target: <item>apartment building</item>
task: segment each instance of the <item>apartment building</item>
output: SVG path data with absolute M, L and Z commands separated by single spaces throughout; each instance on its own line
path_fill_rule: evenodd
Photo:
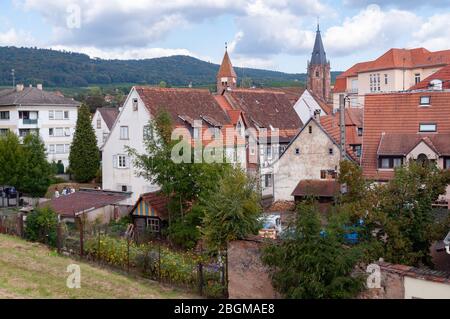
M 21 138 L 31 133 L 40 135 L 46 147 L 47 157 L 48 161 L 62 164 L 65 170 L 69 165 L 69 154 L 77 119 L 78 109 L 80 103 L 70 98 L 66 98 L 62 94 L 43 90 L 42 85 L 25 87 L 20 83 L 13 89 L 0 90 L 0 134 L 4 134 L 9 131 L 13 132 Z
M 424 48 L 406 49 L 394 49 L 388 51 L 378 58 L 372 61 L 358 63 L 337 77 L 333 92 L 333 108 L 336 110 L 344 99 L 347 107 L 363 107 L 365 104 L 365 94 L 381 93 L 398 92 L 407 90 L 432 74 L 438 71 L 450 63 L 450 50 L 439 51 L 431 52 Z

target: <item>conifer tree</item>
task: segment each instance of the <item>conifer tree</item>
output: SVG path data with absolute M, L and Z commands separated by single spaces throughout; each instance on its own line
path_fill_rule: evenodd
M 70 170 L 72 173 L 75 180 L 79 182 L 89 182 L 95 177 L 100 164 L 99 154 L 99 150 L 97 146 L 97 141 L 93 127 L 92 128 L 89 109 L 84 103 L 79 109 L 77 123 L 69 157 L 70 165 Z
M 39 135 L 35 134 L 29 134 L 24 138 L 23 145 L 24 162 L 21 176 L 21 180 L 18 186 L 21 191 L 31 196 L 36 197 L 44 196 L 51 183 L 53 175 L 55 174 L 54 167 L 46 160 L 45 147 Z

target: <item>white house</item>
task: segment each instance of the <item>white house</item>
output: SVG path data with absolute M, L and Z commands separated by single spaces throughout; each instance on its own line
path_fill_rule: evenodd
M 312 181 L 331 180 L 336 179 L 340 161 L 339 130 L 334 116 L 326 116 L 324 117 L 310 118 L 281 155 L 278 161 L 274 163 L 274 201 L 289 201 L 294 200 L 293 192 L 301 181 Z M 349 159 L 354 159 L 354 154 L 348 146 L 345 157 Z
M 158 190 L 159 186 L 152 183 L 142 177 L 137 176 L 137 172 L 127 151 L 127 147 L 134 149 L 141 154 L 146 152 L 144 143 L 144 139 L 147 135 L 149 122 L 162 108 L 171 115 L 174 128 L 185 128 L 194 140 L 204 139 L 200 132 L 204 133 L 205 129 L 211 129 L 215 132 L 222 133 L 227 129 L 235 129 L 242 124 L 242 118 L 233 121 L 228 113 L 222 109 L 214 96 L 208 90 L 192 89 L 180 89 L 145 87 L 133 87 L 126 100 L 120 112 L 102 149 L 102 165 L 103 189 L 110 190 L 132 192 L 129 202 L 133 204 L 137 201 L 140 195 Z M 240 163 L 245 170 L 246 166 L 245 137 L 243 130 L 237 133 L 245 142 L 234 145 L 226 145 L 225 151 L 231 163 Z M 202 123 L 200 128 L 195 123 Z
M 97 140 L 97 145 L 100 150 L 108 138 L 108 137 L 116 119 L 120 111 L 116 108 L 108 107 L 97 108 L 97 109 L 92 119 L 92 125 L 94 129 Z
M 12 131 L 19 136 L 23 137 L 31 133 L 39 133 L 45 145 L 47 153 L 47 159 L 51 162 L 59 162 L 64 165 L 65 170 L 69 164 L 69 154 L 77 120 L 78 108 L 80 103 L 64 96 L 59 93 L 44 91 L 42 85 L 32 86 L 25 88 L 23 84 L 18 84 L 15 89 L 6 89 L 0 91 L 0 134 L 4 134 L 8 131 Z

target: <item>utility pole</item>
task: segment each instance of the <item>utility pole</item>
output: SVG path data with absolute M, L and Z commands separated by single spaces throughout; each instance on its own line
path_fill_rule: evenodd
M 349 100 L 348 94 L 347 96 L 340 95 L 339 111 L 340 119 L 339 123 L 340 129 L 340 157 L 341 161 L 344 160 L 345 156 L 346 147 L 345 128 L 345 104 L 347 100 Z

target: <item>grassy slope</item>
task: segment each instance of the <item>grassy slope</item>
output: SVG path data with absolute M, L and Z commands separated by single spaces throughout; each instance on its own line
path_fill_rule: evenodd
M 140 279 L 136 279 L 103 269 L 65 257 L 57 256 L 56 253 L 39 244 L 26 242 L 20 239 L 0 234 L 0 298 L 159 298 L 191 298 L 195 296 L 170 288 L 166 288 L 154 282 Z M 81 289 L 67 289 L 66 284 L 67 275 L 66 269 L 69 264 L 78 264 L 81 268 Z

